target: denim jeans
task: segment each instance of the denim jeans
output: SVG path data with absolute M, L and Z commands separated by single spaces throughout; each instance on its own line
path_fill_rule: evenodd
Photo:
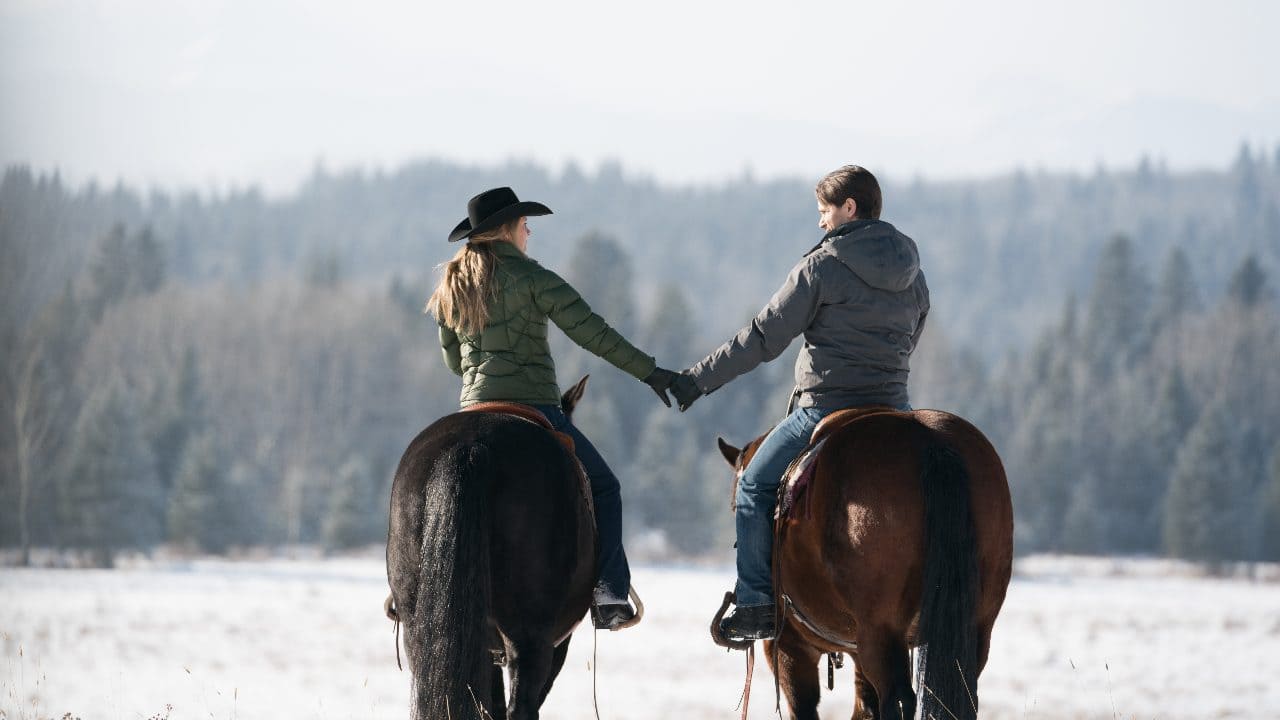
M 735 498 L 736 506 L 735 518 L 737 541 L 736 561 L 738 577 L 735 589 L 737 607 L 769 605 L 774 602 L 771 561 L 774 530 L 774 514 L 779 486 L 787 467 L 802 453 L 818 423 L 835 410 L 807 407 L 794 410 L 770 432 L 756 452 L 739 481 Z M 904 405 L 901 410 L 911 410 L 910 405 Z
M 537 409 L 541 411 L 558 431 L 569 434 L 574 439 L 575 453 L 585 470 L 590 483 L 595 509 L 599 548 L 595 599 L 598 603 L 621 602 L 627 599 L 630 586 L 630 570 L 622 544 L 622 519 L 620 483 L 603 458 L 589 440 L 568 419 L 560 407 L 551 405 L 536 405 Z
M 735 499 L 736 505 L 735 520 L 737 540 L 737 561 L 736 606 L 741 607 L 768 605 L 774 603 L 772 582 L 771 559 L 774 526 L 773 518 L 779 484 L 787 467 L 806 446 L 816 426 L 830 411 L 813 408 L 799 408 L 792 412 L 770 432 L 758 449 L 739 480 Z

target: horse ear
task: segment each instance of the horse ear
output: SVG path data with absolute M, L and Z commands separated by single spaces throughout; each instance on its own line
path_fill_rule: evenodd
M 726 460 L 732 467 L 736 467 L 741 451 L 737 448 L 727 443 L 723 438 L 717 437 L 717 442 L 721 453 Z
M 561 402 L 562 409 L 567 415 L 571 414 L 584 394 L 589 376 L 589 374 L 583 376 L 580 380 L 562 395 Z

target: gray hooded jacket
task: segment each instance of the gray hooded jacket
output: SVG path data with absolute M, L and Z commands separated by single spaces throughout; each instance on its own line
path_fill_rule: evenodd
M 877 220 L 855 220 L 833 230 L 796 265 L 765 308 L 733 338 L 691 368 L 689 373 L 703 393 L 710 393 L 731 380 L 780 355 L 796 336 L 803 334 L 805 342 L 795 365 L 795 406 L 829 409 L 872 404 L 902 405 L 908 403 L 909 358 L 921 334 L 929 308 L 929 295 L 915 242 L 888 223 Z

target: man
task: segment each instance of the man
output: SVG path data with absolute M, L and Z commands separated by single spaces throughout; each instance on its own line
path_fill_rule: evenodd
M 720 625 L 730 639 L 771 639 L 776 635 L 771 565 L 775 496 L 785 469 L 802 452 L 819 420 L 837 409 L 875 404 L 910 409 L 907 387 L 909 358 L 922 332 L 930 299 L 914 241 L 880 219 L 881 189 L 871 172 L 852 164 L 829 173 L 816 185 L 819 225 L 827 234 L 798 263 L 765 308 L 737 335 L 675 379 L 671 389 L 684 411 L 698 398 L 781 354 L 796 336 L 803 334 L 805 341 L 795 367 L 796 386 L 788 416 L 769 433 L 740 479 L 736 499 L 737 565 L 736 608 Z

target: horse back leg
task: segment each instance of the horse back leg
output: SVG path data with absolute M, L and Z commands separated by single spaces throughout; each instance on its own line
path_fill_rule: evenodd
M 505 703 L 505 691 L 503 675 L 503 671 L 501 667 L 497 665 L 493 665 L 490 671 L 491 675 L 491 715 L 492 720 L 507 720 L 507 709 Z
M 538 702 L 539 708 L 544 703 L 549 693 L 556 678 L 562 669 L 565 662 L 571 637 L 566 639 L 559 646 L 554 649 L 551 668 Z
M 916 700 L 910 681 L 910 655 L 904 639 L 901 635 L 887 631 L 869 632 L 859 638 L 858 655 L 855 662 L 864 682 L 869 683 L 874 691 L 874 697 L 878 702 L 878 707 L 863 706 L 864 716 L 878 720 L 912 720 L 915 716 Z
M 854 672 L 855 706 L 852 720 L 867 720 L 876 717 L 880 707 L 879 698 L 874 687 L 862 672 L 862 663 L 854 661 Z
M 767 660 L 778 681 L 783 694 L 790 708 L 792 720 L 818 720 L 819 716 L 817 710 L 821 693 L 818 668 L 821 653 L 798 637 L 796 633 L 783 631 L 778 640 L 764 643 L 764 649 Z
M 541 701 L 546 697 L 555 667 L 555 650 L 550 643 L 545 641 L 515 644 L 514 657 L 510 658 L 511 666 L 510 699 L 507 711 L 508 720 L 537 720 Z

